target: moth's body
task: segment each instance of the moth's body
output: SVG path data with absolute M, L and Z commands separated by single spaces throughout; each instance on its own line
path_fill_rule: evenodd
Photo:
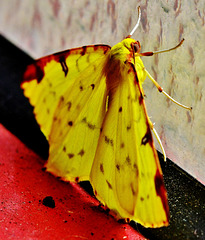
M 129 71 L 129 66 L 128 62 L 134 64 L 135 64 L 135 68 L 137 73 L 138 73 L 138 77 L 140 84 L 145 80 L 146 76 L 143 63 L 140 57 L 135 55 L 137 54 L 134 51 L 133 53 L 132 43 L 134 46 L 134 44 L 138 45 L 138 41 L 137 43 L 135 39 L 127 38 L 115 45 L 111 48 L 108 54 L 107 61 L 107 62 L 104 68 L 104 73 L 106 77 L 106 82 L 108 90 L 109 91 L 116 88 L 119 84 L 119 81 L 125 81 L 127 80 L 122 78 L 122 71 Z M 112 77 L 114 73 L 115 77 Z M 118 74 L 118 76 L 115 75 Z
M 140 45 L 135 40 L 128 38 L 110 48 L 105 45 L 96 45 L 73 49 L 40 59 L 28 67 L 21 85 L 34 108 L 35 116 L 50 145 L 48 161 L 46 165 L 47 170 L 67 181 L 80 181 L 89 180 L 93 186 L 95 195 L 101 202 L 115 213 L 116 217 L 134 220 L 147 227 L 158 227 L 168 225 L 169 214 L 166 191 L 163 182 L 162 172 L 152 138 L 149 119 L 146 112 L 142 84 L 146 77 L 143 63 L 139 56 Z

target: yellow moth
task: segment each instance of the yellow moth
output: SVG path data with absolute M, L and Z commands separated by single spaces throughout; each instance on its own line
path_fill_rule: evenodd
M 34 108 L 35 117 L 49 143 L 49 156 L 46 166 L 48 171 L 66 181 L 77 182 L 87 180 L 91 182 L 95 195 L 103 205 L 110 209 L 117 219 L 128 219 L 136 221 L 146 227 L 159 227 L 168 225 L 169 213 L 166 190 L 164 186 L 162 173 L 157 153 L 155 149 L 151 131 L 153 127 L 146 111 L 142 84 L 147 75 L 162 93 L 166 94 L 145 69 L 140 56 L 152 55 L 164 51 L 140 53 L 140 42 L 130 38 L 139 23 L 140 17 L 136 26 L 127 38 L 112 47 L 105 45 L 92 45 L 68 50 L 41 58 L 27 67 L 21 86 L 24 90 L 25 96 L 29 98 L 31 104 Z M 181 45 L 182 41 L 175 48 Z

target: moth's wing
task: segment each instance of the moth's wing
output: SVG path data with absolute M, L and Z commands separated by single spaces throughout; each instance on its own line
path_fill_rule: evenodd
M 76 84 L 77 88 L 76 80 L 81 74 L 88 66 L 92 65 L 91 67 L 94 73 L 96 67 L 95 62 L 109 51 L 110 47 L 106 45 L 92 45 L 79 48 L 75 48 L 47 56 L 37 60 L 32 64 L 28 66 L 24 75 L 21 87 L 24 91 L 24 95 L 29 98 L 31 105 L 34 106 L 34 112 L 36 119 L 40 126 L 42 131 L 48 140 L 51 129 L 55 110 L 62 96 L 67 89 L 72 87 Z
M 107 95 L 105 78 L 102 73 L 107 57 L 110 48 L 108 46 L 101 45 L 97 46 L 90 46 L 72 50 L 40 59 L 33 65 L 29 67 L 25 75 L 25 79 L 22 85 L 24 89 L 25 94 L 29 99 L 34 108 L 34 112 L 37 120 L 42 130 L 46 136 L 49 142 L 49 158 L 46 165 L 47 171 L 51 172 L 55 175 L 60 177 L 65 180 L 74 181 L 89 180 L 90 171 L 94 157 L 95 152 L 106 107 L 106 99 Z
M 119 85 L 113 93 L 112 99 L 109 104 L 109 108 L 104 120 L 101 133 L 98 144 L 94 161 L 91 172 L 91 183 L 94 189 L 96 196 L 101 202 L 115 213 L 117 218 L 128 218 L 136 221 L 147 227 L 158 227 L 168 225 L 168 217 L 169 213 L 167 201 L 167 194 L 164 186 L 162 173 L 157 153 L 155 149 L 147 115 L 141 86 L 138 81 L 137 74 L 134 65 L 128 63 L 126 68 L 122 71 L 122 78 L 119 82 Z

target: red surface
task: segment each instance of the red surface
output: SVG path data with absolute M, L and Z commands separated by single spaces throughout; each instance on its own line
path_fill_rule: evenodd
M 145 239 L 127 224 L 123 224 L 118 222 L 113 218 L 105 213 L 99 206 L 99 202 L 92 197 L 76 184 L 67 183 L 60 181 L 48 173 L 42 171 L 44 161 L 21 142 L 0 124 L 0 216 L 0 239 L 22 239 L 68 239 L 72 240 L 81 239 L 136 239 Z M 46 196 L 52 196 L 55 201 L 56 208 L 48 208 L 41 203 Z

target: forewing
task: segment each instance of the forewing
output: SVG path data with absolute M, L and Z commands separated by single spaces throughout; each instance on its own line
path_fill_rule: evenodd
M 162 173 L 159 162 L 157 152 L 155 150 L 144 102 L 142 90 L 138 80 L 134 65 L 127 63 L 127 67 L 122 72 L 118 87 L 113 92 L 112 99 L 109 104 L 109 108 L 104 120 L 100 137 L 98 144 L 93 166 L 91 172 L 91 181 L 97 198 L 116 214 L 117 218 L 129 218 L 138 222 L 147 227 L 160 227 L 168 224 L 168 212 L 167 196 L 163 181 Z
M 34 107 L 34 112 L 37 120 L 42 130 L 46 136 L 49 142 L 49 158 L 46 166 L 47 170 L 60 177 L 65 180 L 74 181 L 89 180 L 90 171 L 93 161 L 102 123 L 105 114 L 107 93 L 106 86 L 105 77 L 102 72 L 104 66 L 107 58 L 108 46 L 98 46 L 90 46 L 83 48 L 75 49 L 40 59 L 34 64 L 28 67 L 22 87 L 24 88 L 25 95 L 29 98 L 31 103 Z
M 36 61 L 32 64 L 28 66 L 23 79 L 21 86 L 24 90 L 24 95 L 29 98 L 31 105 L 34 106 L 34 112 L 36 119 L 40 126 L 42 131 L 46 137 L 48 139 L 53 121 L 54 115 L 56 108 L 60 101 L 62 96 L 67 89 L 73 87 L 76 81 L 85 69 L 86 70 L 90 65 L 94 74 L 95 71 L 96 63 L 109 51 L 110 47 L 106 45 L 92 45 L 79 48 L 68 50 L 58 53 L 44 57 Z

